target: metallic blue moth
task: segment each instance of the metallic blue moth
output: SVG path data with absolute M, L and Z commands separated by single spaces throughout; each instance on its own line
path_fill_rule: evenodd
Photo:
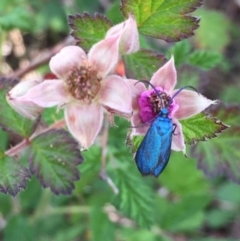
M 151 125 L 137 151 L 135 158 L 137 166 L 142 175 L 153 175 L 157 177 L 159 176 L 166 166 L 169 160 L 171 152 L 172 135 L 173 131 L 173 126 L 172 120 L 168 116 L 168 108 L 162 108 L 160 112 L 156 118 Z
M 163 108 L 162 108 L 154 121 L 153 121 L 137 151 L 135 156 L 135 160 L 138 168 L 142 175 L 153 175 L 157 177 L 162 173 L 168 163 L 170 157 L 171 151 L 172 135 L 176 127 L 176 125 L 172 123 L 172 119 L 168 115 L 169 113 L 168 108 L 172 101 L 175 96 L 180 93 L 183 89 L 187 88 L 191 88 L 197 92 L 196 89 L 190 86 L 186 86 L 178 90 L 170 100 L 166 107 L 163 104 L 163 102 L 158 90 L 150 83 L 147 81 L 138 81 L 143 82 L 148 84 L 152 86 L 162 103 Z

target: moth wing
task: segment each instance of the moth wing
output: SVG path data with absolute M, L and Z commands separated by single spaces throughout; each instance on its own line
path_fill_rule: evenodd
M 168 123 L 170 124 L 166 124 L 166 128 L 164 133 L 161 137 L 161 148 L 160 153 L 158 157 L 158 160 L 156 168 L 154 170 L 154 175 L 157 177 L 162 173 L 168 163 L 170 156 L 171 152 L 172 134 L 172 123 Z
M 163 137 L 159 136 L 158 129 L 159 121 L 158 123 L 157 118 L 152 124 L 149 129 L 138 149 L 135 158 L 137 166 L 142 175 L 155 175 L 154 173 L 157 166 L 158 166 L 159 158 L 161 151 L 162 142 L 162 138 Z

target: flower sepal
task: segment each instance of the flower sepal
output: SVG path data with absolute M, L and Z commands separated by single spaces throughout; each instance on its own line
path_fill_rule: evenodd
M 33 102 L 28 100 L 21 100 L 21 97 L 25 95 L 29 90 L 38 85 L 42 82 L 34 80 L 32 81 L 23 81 L 19 83 L 10 90 L 7 94 L 6 99 L 9 105 L 17 112 L 21 115 L 25 117 L 33 120 L 37 118 L 42 112 L 43 110 L 44 109 Z

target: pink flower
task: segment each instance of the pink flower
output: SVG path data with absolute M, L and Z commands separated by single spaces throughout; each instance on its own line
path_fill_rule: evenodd
M 174 97 L 172 102 L 169 107 L 168 104 L 172 97 L 179 89 L 173 90 L 177 82 L 177 76 L 173 57 L 153 75 L 150 82 L 159 92 L 162 100 L 160 100 L 155 91 L 149 84 L 148 90 L 143 83 L 137 83 L 137 80 L 129 80 L 129 83 L 132 90 L 132 99 L 133 115 L 131 121 L 133 127 L 135 126 L 138 128 L 133 128 L 132 131 L 131 136 L 138 135 L 145 135 L 147 132 L 150 125 L 159 112 L 162 107 L 168 107 L 169 115 L 176 127 L 175 133 L 172 137 L 172 144 L 171 149 L 185 152 L 186 147 L 185 146 L 181 123 L 177 120 L 186 119 L 199 113 L 212 104 L 218 103 L 217 101 L 213 101 L 191 90 L 183 89 Z
M 84 51 L 79 47 L 75 46 L 69 46 L 64 48 L 50 60 L 50 67 L 52 71 L 59 79 L 55 80 L 46 80 L 30 89 L 27 93 L 19 97 L 13 96 L 10 90 L 9 94 L 15 102 L 20 101 L 30 102 L 42 107 L 50 107 L 54 106 L 63 107 L 64 109 L 66 123 L 71 134 L 81 143 L 82 147 L 87 148 L 92 145 L 102 126 L 104 109 L 112 113 L 130 117 L 132 112 L 131 103 L 131 91 L 125 80 L 119 76 L 110 74 L 116 65 L 119 59 L 119 45 L 125 46 L 130 52 L 137 49 L 134 47 L 136 44 L 136 31 L 133 31 L 134 35 L 132 38 L 130 31 L 132 27 L 136 26 L 132 17 L 123 24 L 119 25 L 118 29 L 112 34 L 107 35 L 105 39 L 93 45 L 87 56 Z
M 130 15 L 128 19 L 124 22 L 114 26 L 107 31 L 106 37 L 114 36 L 115 34 L 119 34 L 119 32 L 122 32 L 120 40 L 120 47 L 119 47 L 121 55 L 122 54 L 130 54 L 138 51 L 139 49 L 139 37 L 138 33 L 137 24 L 133 15 Z

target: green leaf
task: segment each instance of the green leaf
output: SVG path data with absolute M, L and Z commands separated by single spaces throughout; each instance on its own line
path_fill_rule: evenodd
M 64 241 L 69 240 L 74 241 L 78 240 L 78 238 L 84 235 L 85 228 L 82 224 L 80 228 L 79 225 L 79 224 L 76 220 L 74 226 L 72 225 L 70 226 L 66 225 L 66 221 L 65 220 L 65 224 L 63 220 L 61 227 L 58 226 L 60 225 L 55 225 L 55 227 L 53 227 L 54 231 L 53 232 L 49 232 L 49 234 L 46 234 L 43 229 L 42 232 L 41 239 L 37 240 L 40 241 L 52 241 L 52 240 L 57 241 Z M 51 221 L 47 220 L 46 219 L 48 226 Z M 46 240 L 46 235 L 49 238 Z M 35 232 L 35 236 L 36 238 L 36 234 Z
M 215 67 L 216 66 L 220 63 L 222 59 L 222 55 L 220 53 L 205 51 L 196 51 L 189 55 L 189 60 L 188 60 L 190 64 L 196 66 L 205 70 L 208 70 Z
M 189 231 L 193 231 L 194 229 L 198 230 L 201 226 L 204 220 L 203 210 L 207 206 L 211 199 L 207 196 L 203 195 L 191 195 L 185 197 L 176 203 L 168 203 L 164 210 L 162 210 L 162 214 L 159 218 L 159 225 L 165 230 L 173 232 Z
M 207 212 L 206 221 L 207 225 L 211 227 L 216 229 L 217 228 L 226 227 L 226 225 L 230 223 L 233 219 L 234 213 L 226 210 L 212 209 L 214 210 L 210 210 Z
M 85 161 L 82 163 L 81 168 L 81 180 L 75 183 L 76 187 L 74 191 L 74 193 L 83 193 L 87 186 L 88 187 L 94 183 L 98 181 L 94 181 L 99 178 L 99 174 L 101 170 L 101 154 L 102 150 L 99 146 L 93 145 L 88 150 L 82 151 L 82 155 Z
M 82 157 L 79 150 L 78 143 L 71 137 L 67 131 L 63 130 L 51 130 L 34 138 L 31 142 L 31 153 L 29 161 L 30 163 L 30 171 L 37 176 L 41 183 L 43 187 L 50 187 L 51 191 L 57 194 L 70 194 L 74 188 L 74 184 L 73 182 L 79 179 L 79 172 L 77 167 L 82 161 Z
M 41 118 L 45 121 L 48 126 L 49 124 L 49 126 L 53 124 L 58 120 L 64 119 L 64 111 L 63 109 L 57 110 L 56 107 L 51 107 L 53 108 L 46 108 L 42 114 Z
M 187 0 L 183 1 L 175 0 L 148 0 L 150 1 L 142 0 L 122 0 L 121 10 L 126 19 L 130 13 L 134 15 L 137 21 L 138 27 L 141 34 L 153 37 L 162 39 L 168 42 L 178 41 L 184 38 L 192 36 L 194 31 L 198 26 L 199 19 L 188 15 L 192 12 L 198 7 L 202 5 L 202 0 Z
M 25 6 L 19 6 L 15 5 L 14 7 L 10 5 L 7 12 L 3 11 L 1 11 L 3 9 L 1 6 L 0 14 L 0 27 L 6 31 L 9 31 L 15 28 L 18 28 L 22 30 L 26 30 L 28 31 L 32 29 L 33 23 L 31 20 L 33 19 L 33 15 L 27 5 Z
M 175 46 L 170 49 L 169 50 L 167 55 L 170 59 L 172 54 L 174 57 L 174 61 L 176 66 L 180 66 L 182 64 L 186 63 L 188 58 L 188 56 L 191 50 L 191 46 L 189 42 L 190 41 L 185 40 L 180 42 L 179 42 L 174 45 Z
M 142 227 L 150 227 L 153 221 L 153 197 L 150 188 L 146 184 L 143 178 L 139 174 L 134 171 L 129 172 L 132 167 L 128 166 L 128 168 L 120 169 L 120 168 L 115 170 L 115 175 L 114 182 L 119 190 L 119 194 L 115 198 L 114 203 L 116 207 L 128 217 L 132 219 Z
M 220 176 L 225 176 L 231 180 L 235 182 L 240 183 L 240 167 L 239 163 L 240 153 L 238 144 L 240 136 L 240 130 L 239 121 L 240 111 L 239 107 L 230 106 L 228 107 L 221 106 L 217 107 L 212 112 L 213 114 L 219 117 L 225 122 L 233 125 L 219 137 L 211 140 L 206 143 L 200 143 L 193 148 L 192 154 L 197 158 L 198 162 L 198 168 L 202 169 L 206 175 L 211 177 Z
M 27 213 L 28 212 L 34 210 L 35 210 L 36 207 L 42 199 L 41 198 L 43 191 L 42 187 L 40 186 L 38 181 L 36 177 L 34 176 L 32 176 L 31 180 L 28 181 L 27 188 L 23 191 L 21 191 L 21 192 L 18 197 L 19 197 L 21 208 L 22 211 Z
M 32 222 L 32 229 L 34 233 L 36 240 L 36 236 L 38 241 L 57 241 L 76 240 L 74 239 L 68 239 L 67 236 L 63 239 L 57 239 L 58 233 L 59 235 L 59 230 L 63 230 L 72 227 L 73 225 L 69 226 L 69 219 L 64 215 L 47 215 L 43 213 L 39 209 L 40 213 L 40 217 L 36 219 L 35 218 L 35 222 Z M 51 204 L 46 197 L 42 197 L 43 199 L 43 206 L 47 204 L 47 205 L 51 205 Z M 81 221 L 82 225 L 78 226 L 80 231 L 83 228 L 81 227 L 85 225 L 85 223 Z M 71 220 L 72 215 L 68 215 Z M 61 207 L 57 206 L 55 207 L 61 209 Z M 33 239 L 28 240 L 31 241 L 35 239 Z
M 92 174 L 96 175 L 96 173 L 100 172 L 101 166 L 101 155 L 102 151 L 100 147 L 98 146 L 94 146 L 93 144 L 87 151 L 83 151 L 82 154 L 84 158 L 84 160 L 86 160 L 81 166 L 81 172 L 84 174 L 90 175 L 90 173 L 94 173 Z
M 145 136 L 140 135 L 138 136 L 133 136 L 131 139 L 130 137 L 128 134 L 126 143 L 129 147 L 130 145 L 131 153 L 133 154 L 137 152 L 137 150 L 139 147 Z
M 95 14 L 92 16 L 87 13 L 83 13 L 85 14 L 69 15 L 69 24 L 73 31 L 72 31 L 71 35 L 78 41 L 78 45 L 82 47 L 84 50 L 88 51 L 92 46 L 94 44 L 103 39 L 104 39 L 105 35 L 107 31 L 112 25 L 110 21 L 107 17 L 104 16 L 99 14 Z
M 0 124 L 4 130 L 10 131 L 21 136 L 26 138 L 30 136 L 35 130 L 37 126 L 37 124 L 39 120 L 33 121 L 29 119 L 23 117 L 10 107 L 6 100 L 6 95 L 8 90 L 17 83 L 17 80 L 7 79 L 9 78 L 0 78 Z
M 30 241 L 35 239 L 36 237 L 36 236 L 32 227 L 28 221 L 27 218 L 22 215 L 14 215 L 16 216 L 11 216 L 10 220 L 8 220 L 8 223 L 5 229 L 3 230 L 4 238 L 5 241 L 17 241 L 15 240 L 22 241 Z M 14 233 L 13 231 L 14 229 Z
M 120 2 L 119 0 L 115 1 L 112 4 L 108 9 L 106 13 L 106 16 L 115 24 L 117 24 L 124 21 L 124 19 L 121 13 L 119 8 Z
M 193 159 L 189 158 L 185 158 L 182 153 L 172 151 L 170 160 L 167 166 L 164 171 L 160 176 L 158 180 L 162 186 L 171 192 L 171 195 L 182 197 L 189 195 L 195 195 L 208 194 L 210 190 L 209 182 L 206 179 L 203 174 L 200 170 L 196 169 L 196 163 Z
M 9 142 L 9 137 L 8 133 L 2 130 L 0 126 L 0 150 L 6 150 L 7 147 Z
M 209 115 L 207 115 L 203 113 L 200 113 L 196 115 L 187 119 L 181 120 L 179 121 L 182 125 L 185 142 L 187 144 L 195 144 L 200 141 L 205 141 L 208 139 L 214 138 L 215 137 L 224 130 L 228 128 L 228 126 L 223 123 L 216 118 Z
M 69 31 L 69 27 L 67 23 L 66 15 L 66 11 L 69 11 L 70 6 L 67 7 L 63 4 L 59 4 L 59 1 L 57 0 L 46 1 L 43 5 L 42 2 L 31 0 L 31 4 L 27 2 L 29 2 L 29 0 L 24 0 L 27 4 L 31 6 L 31 9 L 34 15 L 30 21 L 32 21 L 33 28 L 32 26 L 31 31 L 31 32 L 35 34 L 37 34 L 41 33 L 45 31 L 49 31 L 54 32 L 55 38 L 57 34 L 63 33 L 67 35 Z M 76 6 L 74 6 L 75 8 L 75 12 L 76 10 Z
M 124 56 L 124 60 L 125 64 L 126 72 L 127 77 L 130 78 L 141 80 L 150 80 L 152 76 L 164 63 L 166 59 L 165 59 L 164 55 L 160 54 L 157 53 L 151 50 L 141 49 L 141 50 L 133 54 Z
M 240 203 L 240 197 L 239 186 L 237 184 L 231 183 L 226 183 L 220 187 L 216 194 L 216 198 L 221 199 L 221 200 L 231 202 L 237 205 L 239 205 Z
M 10 217 L 10 216 L 12 213 L 14 203 L 13 205 L 12 201 L 12 197 L 9 195 L 3 194 L 5 193 L 0 193 L 0 205 L 1 209 L 2 217 Z
M 9 195 L 15 196 L 20 190 L 21 189 L 25 189 L 26 187 L 26 183 L 27 179 L 31 176 L 28 170 L 11 157 L 7 156 L 6 155 L 5 157 L 3 153 L 0 153 L 0 191 L 6 194 L 11 194 Z
M 115 239 L 114 234 L 115 228 L 113 223 L 111 222 L 110 221 L 106 213 L 103 212 L 102 208 L 98 207 L 94 207 L 92 210 L 91 215 L 90 224 L 92 236 L 92 241 L 111 241 Z
M 151 230 L 145 229 L 135 229 L 128 227 L 130 228 L 125 228 L 121 230 L 120 237 L 119 241 L 120 240 L 135 241 L 172 241 L 174 240 L 167 237 L 159 237 L 158 233 Z

